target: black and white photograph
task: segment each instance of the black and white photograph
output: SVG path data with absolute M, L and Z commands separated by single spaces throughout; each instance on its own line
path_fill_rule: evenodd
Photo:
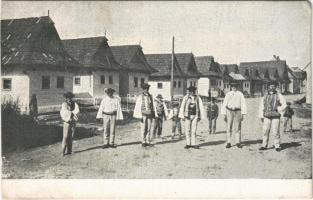
M 248 180 L 256 179 L 295 180 L 312 180 L 312 6 L 308 1 L 1 1 L 1 122 L 2 180 L 43 179 L 63 180 L 82 179 L 113 180 L 130 179 L 213 180 L 217 179 Z

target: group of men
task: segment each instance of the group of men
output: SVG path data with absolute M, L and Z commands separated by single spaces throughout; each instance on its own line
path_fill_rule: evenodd
M 151 139 L 162 136 L 162 128 L 164 119 L 171 119 L 172 123 L 172 137 L 174 140 L 176 129 L 179 133 L 179 138 L 181 138 L 182 132 L 182 123 L 184 126 L 186 142 L 185 149 L 193 148 L 197 150 L 200 146 L 196 144 L 196 134 L 199 121 L 204 119 L 206 111 L 209 122 L 209 133 L 215 133 L 216 127 L 216 120 L 218 116 L 219 110 L 215 101 L 212 97 L 205 111 L 202 99 L 196 93 L 196 87 L 191 86 L 187 89 L 187 93 L 183 98 L 181 103 L 177 102 L 172 103 L 170 112 L 168 112 L 167 106 L 163 99 L 162 95 L 157 95 L 155 99 L 149 92 L 150 85 L 145 82 L 142 86 L 143 92 L 137 96 L 133 117 L 140 119 L 141 135 L 142 148 L 152 146 Z M 270 130 L 275 137 L 274 144 L 276 151 L 280 151 L 280 119 L 283 114 L 286 107 L 286 101 L 284 97 L 276 91 L 276 82 L 269 82 L 268 94 L 265 94 L 260 103 L 259 116 L 263 124 L 263 141 L 260 150 L 265 150 L 268 146 L 269 134 Z M 237 91 L 237 84 L 231 84 L 231 89 L 224 98 L 220 112 L 223 116 L 223 118 L 227 125 L 226 142 L 226 148 L 231 148 L 231 136 L 233 132 L 235 136 L 235 146 L 242 149 L 241 138 L 241 132 L 242 122 L 247 112 L 247 108 L 245 98 L 241 91 Z M 103 118 L 104 134 L 104 143 L 103 148 L 116 148 L 115 141 L 115 136 L 116 120 L 123 120 L 123 116 L 120 97 L 114 96 L 114 89 L 109 88 L 105 90 L 105 94 L 101 102 L 96 118 Z M 72 93 L 67 93 L 64 95 L 66 100 L 62 105 L 60 113 L 64 123 L 62 149 L 63 155 L 72 154 L 72 138 L 75 128 L 75 124 L 79 110 L 78 105 L 74 102 Z

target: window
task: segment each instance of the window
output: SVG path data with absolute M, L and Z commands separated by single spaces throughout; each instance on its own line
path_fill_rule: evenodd
M 134 87 L 137 88 L 138 86 L 138 78 L 136 77 L 134 77 Z
M 100 84 L 105 84 L 105 77 L 106 76 L 102 75 L 100 77 Z
M 178 81 L 178 87 L 181 88 L 181 81 Z
M 3 90 L 11 90 L 12 88 L 12 79 L 6 78 L 2 79 L 3 81 L 2 82 L 2 86 Z
M 174 84 L 174 88 L 176 88 L 176 81 L 174 81 L 173 86 Z
M 145 80 L 144 78 L 141 78 L 141 86 L 144 84 Z
M 111 74 L 109 77 L 109 84 L 113 84 L 113 78 Z
M 48 76 L 43 76 L 42 79 L 42 89 L 50 89 L 50 77 Z
M 64 77 L 62 76 L 58 76 L 57 79 L 57 89 L 63 89 L 64 87 Z
M 80 77 L 74 77 L 74 85 L 80 85 L 81 84 L 81 80 Z
M 157 87 L 158 89 L 162 89 L 163 87 L 163 83 L 157 83 Z

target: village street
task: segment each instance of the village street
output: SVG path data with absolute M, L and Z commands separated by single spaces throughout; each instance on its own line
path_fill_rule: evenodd
M 302 130 L 303 126 L 310 123 L 309 119 L 294 118 L 294 126 L 295 132 L 281 133 L 282 151 L 278 152 L 272 149 L 261 152 L 257 149 L 261 146 L 261 121 L 256 117 L 260 98 L 247 99 L 248 105 L 248 114 L 243 121 L 242 134 L 243 148 L 239 149 L 235 146 L 229 149 L 225 149 L 225 124 L 221 116 L 218 118 L 216 135 L 208 135 L 207 120 L 203 120 L 199 123 L 197 140 L 201 149 L 184 149 L 185 141 L 171 140 L 170 121 L 164 123 L 163 139 L 156 139 L 154 147 L 142 148 L 140 144 L 140 130 L 138 122 L 118 126 L 116 131 L 117 135 L 116 140 L 118 147 L 114 149 L 102 149 L 102 132 L 98 131 L 96 136 L 77 140 L 73 143 L 74 154 L 66 157 L 61 157 L 61 142 L 46 146 L 30 149 L 23 152 L 8 153 L 3 160 L 3 178 L 90 178 L 94 179 L 103 178 L 295 178 L 299 179 L 306 178 L 311 178 L 311 133 Z M 270 139 L 270 147 L 273 141 Z M 296 97 L 291 96 L 287 99 Z

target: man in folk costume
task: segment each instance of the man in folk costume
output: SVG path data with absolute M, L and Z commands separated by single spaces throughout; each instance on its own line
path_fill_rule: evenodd
M 179 113 L 179 118 L 180 118 L 184 121 L 185 125 L 186 144 L 185 149 L 193 148 L 197 149 L 200 147 L 196 145 L 196 134 L 198 122 L 202 119 L 204 119 L 205 115 L 203 103 L 201 99 L 198 95 L 195 94 L 196 90 L 196 87 L 192 86 L 191 85 L 188 89 L 189 93 L 183 97 Z
M 279 152 L 281 150 L 280 143 L 280 118 L 282 115 L 286 107 L 286 101 L 283 95 L 282 95 L 276 91 L 276 84 L 274 81 L 269 83 L 268 93 L 263 97 L 260 103 L 259 116 L 263 124 L 263 138 L 262 147 L 258 150 L 266 150 L 267 148 L 269 137 L 269 132 L 271 131 L 274 136 L 274 144 L 275 150 Z
M 141 119 L 140 125 L 141 125 L 142 146 L 143 147 L 151 146 L 150 141 L 150 133 L 152 125 L 152 121 L 155 117 L 155 108 L 153 104 L 153 98 L 151 94 L 149 92 L 150 85 L 146 83 L 145 82 L 142 86 L 143 92 L 137 97 L 135 106 L 134 111 L 134 118 L 138 118 Z
M 166 120 L 168 116 L 168 110 L 166 105 L 161 94 L 158 94 L 154 102 L 155 110 L 155 117 L 153 121 L 154 121 L 153 134 L 153 138 L 155 138 L 157 134 L 157 138 L 158 137 L 161 137 L 162 133 L 163 120 Z
M 63 121 L 63 131 L 62 150 L 63 156 L 67 154 L 71 154 L 72 152 L 72 141 L 74 136 L 75 130 L 76 122 L 78 119 L 77 115 L 79 112 L 79 108 L 78 104 L 73 101 L 74 94 L 70 93 L 72 92 L 68 92 L 64 94 L 65 100 L 66 101 L 62 103 L 60 114 Z
M 112 148 L 116 148 L 115 141 L 115 136 L 116 120 L 123 120 L 123 116 L 121 106 L 120 99 L 117 97 L 113 96 L 115 90 L 111 88 L 109 88 L 105 90 L 106 96 L 105 94 L 102 100 L 96 117 L 97 119 L 101 118 L 103 119 L 104 135 L 103 134 L 104 139 L 104 143 L 103 148 L 107 148 L 108 147 Z
M 169 113 L 169 117 L 167 118 L 171 119 L 172 123 L 172 139 L 176 138 L 175 137 L 175 133 L 177 129 L 178 132 L 179 140 L 181 139 L 182 131 L 181 123 L 181 119 L 179 117 L 179 106 L 180 108 L 179 102 L 173 102 L 172 104 L 172 108 L 170 112 Z
M 225 97 L 221 108 L 221 114 L 224 115 L 224 120 L 227 124 L 227 143 L 226 148 L 230 148 L 231 146 L 231 139 L 232 129 L 234 129 L 235 135 L 236 145 L 238 148 L 242 148 L 241 143 L 241 122 L 243 121 L 244 117 L 247 113 L 246 101 L 245 100 L 243 93 L 237 90 L 238 83 L 231 83 L 231 91 L 228 92 Z

